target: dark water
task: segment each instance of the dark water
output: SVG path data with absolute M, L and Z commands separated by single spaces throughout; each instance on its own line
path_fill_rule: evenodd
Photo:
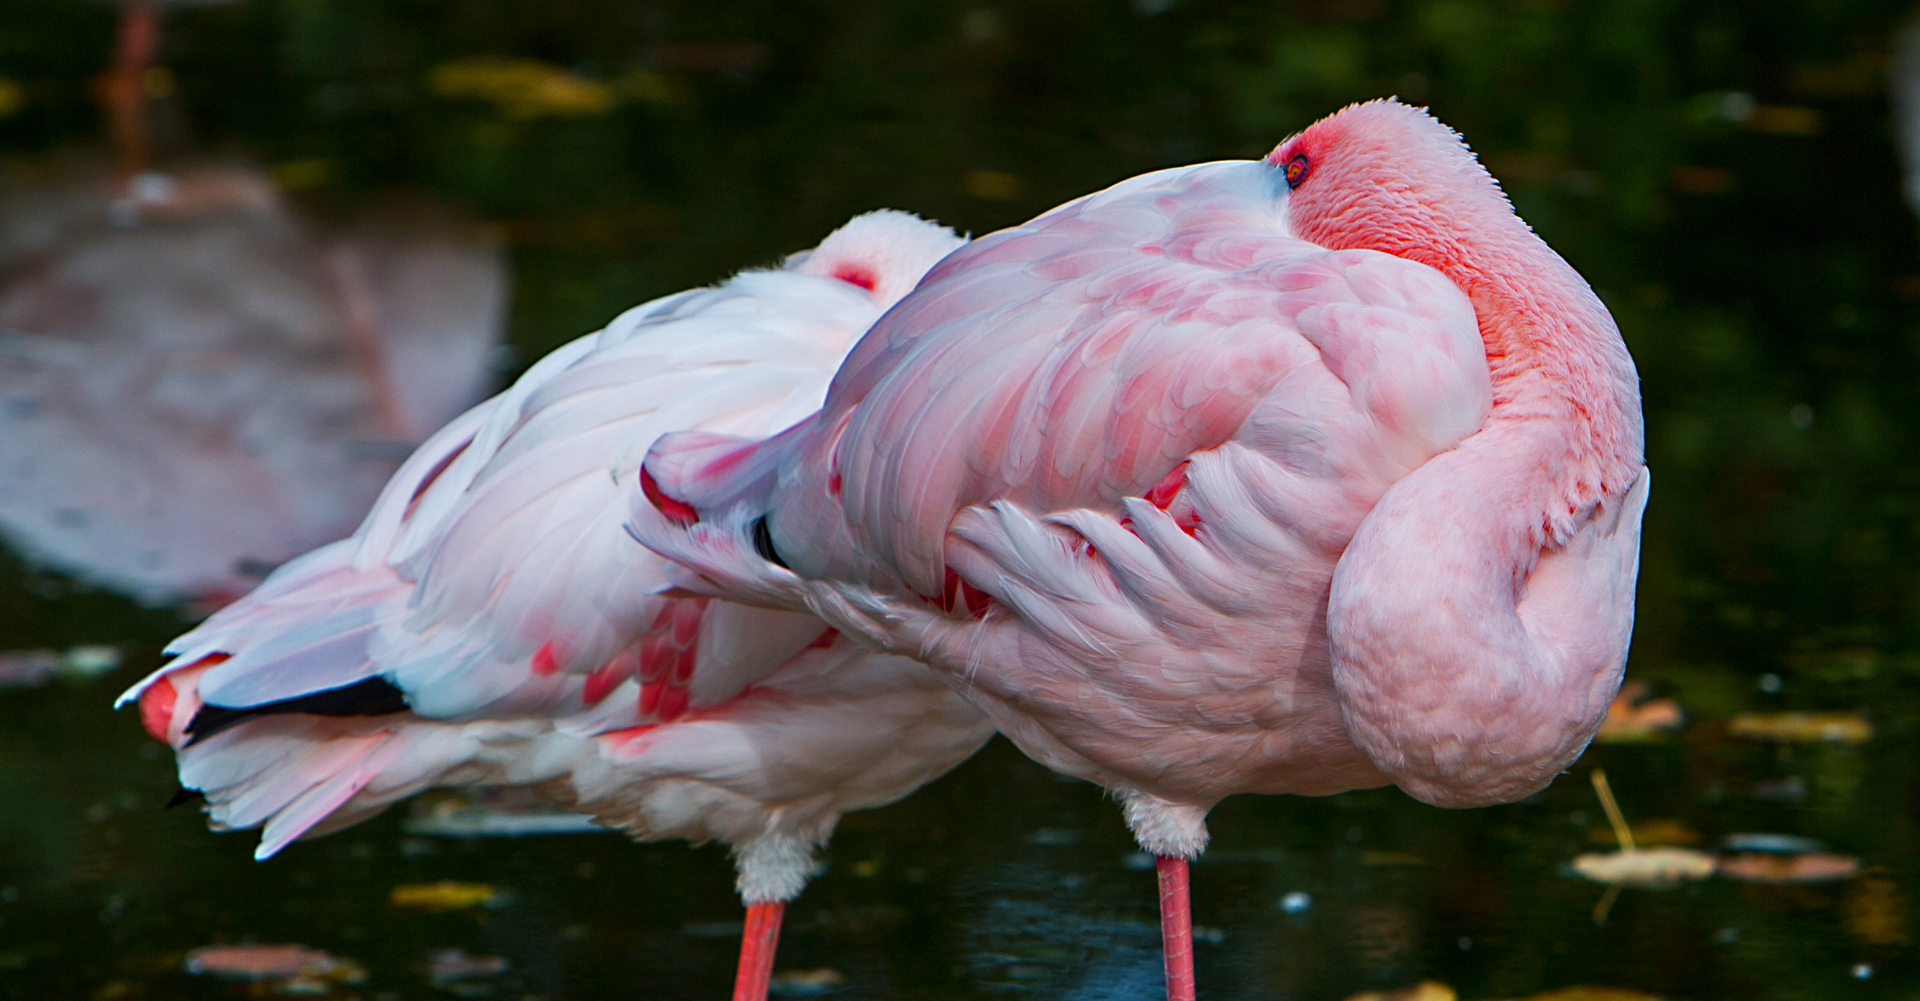
M 523 364 L 633 304 L 808 245 L 854 211 L 893 205 L 982 233 L 1143 169 L 1253 154 L 1346 101 L 1392 93 L 1429 103 L 1480 150 L 1529 220 L 1602 290 L 1642 368 L 1654 475 L 1631 674 L 1687 709 L 1689 725 L 1661 743 L 1598 747 L 1567 777 L 1527 804 L 1472 812 L 1438 812 L 1387 790 L 1317 800 L 1233 799 L 1213 814 L 1214 849 L 1193 872 L 1200 978 L 1207 998 L 1327 998 L 1436 978 L 1468 998 L 1517 997 L 1576 984 L 1611 985 L 1671 998 L 1894 998 L 1920 993 L 1909 944 L 1920 792 L 1920 256 L 1900 193 L 1883 73 L 1898 5 L 1849 0 L 1749 3 L 1660 0 L 1309 0 L 1257 3 L 1046 0 L 988 5 L 885 2 L 254 0 L 169 14 L 163 56 L 172 76 L 155 108 L 163 153 L 240 156 L 278 168 L 308 211 L 324 215 L 400 191 L 429 193 L 501 226 L 517 272 L 512 336 Z M 586 836 L 472 843 L 409 839 L 394 815 L 253 864 L 250 835 L 209 835 L 189 808 L 165 812 L 170 763 L 109 700 L 185 622 L 8 560 L 0 569 L 0 649 L 117 643 L 128 663 L 112 677 L 0 693 L 0 994 L 25 998 L 220 997 L 245 990 L 179 972 L 183 950 L 217 941 L 305 942 L 366 965 L 365 998 L 446 997 L 418 968 L 431 948 L 506 956 L 512 972 L 461 991 L 498 998 L 724 997 L 739 912 L 722 852 Z M 1097 789 L 1058 781 L 1001 744 L 903 804 L 846 819 L 822 875 L 792 909 L 779 966 L 839 970 L 845 998 L 1151 998 L 1159 992 L 1151 875 Z M 1630 819 L 1673 819 L 1707 839 L 1754 831 L 1812 836 L 1866 866 L 1854 879 L 1806 887 L 1707 881 L 1669 892 L 1629 890 L 1596 926 L 1600 887 L 1567 874 L 1604 823 L 1586 772 L 1604 765 Z M 74 0 L 11 0 L 0 8 L 0 73 L 25 101 L 0 122 L 0 154 L 27 159 L 100 144 L 89 81 L 107 59 L 114 9 Z M 575 117 L 434 92 L 435 67 L 474 55 L 526 57 L 593 87 Z M 1862 745 L 1770 743 L 1728 735 L 1734 714 L 1785 709 L 1860 711 L 1876 729 Z M 484 880 L 514 893 L 500 909 L 422 916 L 386 906 L 393 885 L 442 879 Z

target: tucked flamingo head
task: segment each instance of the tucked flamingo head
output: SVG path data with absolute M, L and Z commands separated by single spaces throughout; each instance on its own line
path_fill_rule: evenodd
M 1583 278 L 1521 220 L 1491 175 L 1479 163 L 1460 136 L 1426 112 L 1388 99 L 1348 106 L 1282 143 L 1264 161 L 1283 174 L 1289 190 L 1285 210 L 1294 234 L 1329 249 L 1372 249 L 1422 263 L 1445 274 L 1467 293 L 1476 310 L 1495 386 L 1495 410 L 1522 395 L 1552 398 L 1551 408 L 1592 435 L 1575 453 L 1600 464 L 1577 473 L 1586 483 L 1575 493 L 1589 498 L 1598 483 L 1616 494 L 1633 484 L 1641 465 L 1638 377 L 1611 316 Z
M 1476 244 L 1536 241 L 1488 172 L 1481 166 L 1459 135 L 1422 110 L 1388 99 L 1349 106 L 1285 141 L 1265 159 L 1284 173 L 1289 188 L 1288 215 L 1295 234 L 1331 249 L 1373 249 L 1429 264 L 1468 287 L 1464 271 L 1480 264 Z
M 1541 483 L 1546 492 L 1523 517 L 1556 541 L 1569 538 L 1579 516 L 1604 496 L 1619 498 L 1638 480 L 1643 462 L 1638 375 L 1613 320 L 1585 280 L 1526 225 L 1459 136 L 1426 112 L 1389 99 L 1348 106 L 1282 143 L 1266 160 L 1288 184 L 1285 211 L 1294 234 L 1327 248 L 1376 250 L 1431 266 L 1455 282 L 1474 305 L 1494 386 L 1492 420 L 1542 418 L 1565 437 L 1564 452 Z
M 816 249 L 791 256 L 784 266 L 791 271 L 844 281 L 867 290 L 884 310 L 909 293 L 934 264 L 966 242 L 947 228 L 898 210 L 880 210 L 856 217 L 828 235 Z

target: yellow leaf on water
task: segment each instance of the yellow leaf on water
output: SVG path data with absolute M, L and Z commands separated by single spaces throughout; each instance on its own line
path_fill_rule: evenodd
M 535 60 L 476 56 L 450 60 L 433 67 L 429 81 L 431 89 L 440 96 L 454 98 L 476 98 L 492 102 L 510 118 L 531 118 L 543 116 L 578 117 L 607 113 L 616 105 L 618 96 L 611 85 L 581 78 L 570 71 Z
M 1854 744 L 1863 743 L 1872 738 L 1875 730 L 1869 721 L 1855 714 L 1824 712 L 1784 712 L 1780 713 L 1743 713 L 1732 718 L 1728 724 L 1728 734 L 1738 737 L 1796 743 L 1835 743 Z
M 499 907 L 505 902 L 506 895 L 489 884 L 442 881 L 428 884 L 405 884 L 394 887 L 389 896 L 388 904 L 393 907 L 438 912 L 467 909 L 477 907 Z
M 1662 1001 L 1657 996 L 1632 989 L 1598 985 L 1582 985 L 1555 989 L 1531 995 L 1523 1001 Z
M 1350 996 L 1346 1001 L 1456 1001 L 1457 993 L 1449 986 L 1440 982 L 1428 980 L 1404 987 L 1387 990 L 1361 992 Z
M 1659 847 L 1651 849 L 1582 854 L 1573 860 L 1572 867 L 1582 877 L 1597 882 L 1634 888 L 1667 888 L 1706 878 L 1714 872 L 1717 862 L 1713 855 L 1690 849 L 1674 847 Z
M 1856 858 L 1820 853 L 1784 854 L 1757 852 L 1745 852 L 1720 858 L 1719 872 L 1722 876 L 1740 881 L 1765 884 L 1790 884 L 1828 882 L 1849 878 L 1860 870 L 1860 862 Z

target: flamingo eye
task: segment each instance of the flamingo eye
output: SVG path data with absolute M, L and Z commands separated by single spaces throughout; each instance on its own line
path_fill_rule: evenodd
M 1284 168 L 1284 176 L 1289 189 L 1297 188 L 1305 179 L 1311 167 L 1308 157 L 1304 154 L 1299 154 L 1288 160 Z

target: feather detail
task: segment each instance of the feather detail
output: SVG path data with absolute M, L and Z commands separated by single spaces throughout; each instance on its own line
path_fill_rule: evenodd
M 400 467 L 354 536 L 285 564 L 253 592 L 169 645 L 172 660 L 121 698 L 141 701 L 143 724 L 178 750 L 181 784 L 204 793 L 216 828 L 265 827 L 256 857 L 267 858 L 294 841 L 353 823 L 431 785 L 532 784 L 639 836 L 751 841 L 770 834 L 816 845 L 845 810 L 889 801 L 959 762 L 991 734 L 982 717 L 915 663 L 863 651 L 810 616 L 661 595 L 672 584 L 664 561 L 626 537 L 628 509 L 640 498 L 638 460 L 663 432 L 765 436 L 817 409 L 835 367 L 861 333 L 959 240 L 946 230 L 896 212 L 856 220 L 785 266 L 647 303 L 539 361 L 508 389 L 447 425 Z M 393 705 L 358 697 L 388 691 L 406 710 L 371 717 L 337 714 Z M 599 737 L 643 731 L 658 749 Z

